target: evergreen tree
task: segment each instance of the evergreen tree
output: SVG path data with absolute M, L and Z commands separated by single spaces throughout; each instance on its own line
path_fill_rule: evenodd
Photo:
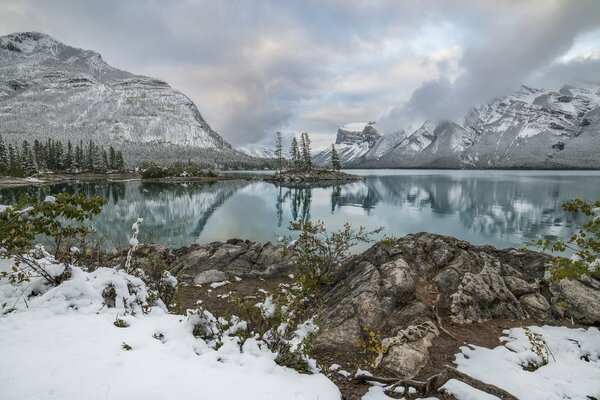
M 24 173 L 23 169 L 21 165 L 21 159 L 18 147 L 14 147 L 10 143 L 8 148 L 9 156 L 9 175 L 16 177 L 23 177 Z
M 115 161 L 116 155 L 115 150 L 112 145 L 109 147 L 108 162 L 108 168 L 112 170 L 116 169 L 115 166 Z
M 68 141 L 67 146 L 67 150 L 65 154 L 64 161 L 64 166 L 65 170 L 69 171 L 73 171 L 74 157 L 72 145 L 70 141 Z
M 341 165 L 338 153 L 337 152 L 334 144 L 332 144 L 331 157 L 331 161 L 332 169 L 336 171 L 338 171 L 341 169 Z
M 301 140 L 301 144 L 302 150 L 301 148 L 302 166 L 303 168 L 310 171 L 312 168 L 312 162 L 310 148 L 310 139 L 307 132 L 304 133 L 302 133 Z
M 300 155 L 298 147 L 298 143 L 296 137 L 293 137 L 292 142 L 291 140 L 290 155 L 291 159 L 293 168 L 295 169 L 299 168 L 299 163 Z
M 8 173 L 9 167 L 9 163 L 8 150 L 5 145 L 2 136 L 0 136 L 0 174 L 5 175 Z
M 115 169 L 117 169 L 119 171 L 125 171 L 126 168 L 122 153 L 123 152 L 119 151 L 116 153 L 115 160 Z
M 37 170 L 35 164 L 32 151 L 29 144 L 27 140 L 24 140 L 22 143 L 21 157 L 20 162 L 22 170 L 26 176 L 31 176 L 35 174 Z
M 277 161 L 278 170 L 280 171 L 282 170 L 283 162 L 283 153 L 282 136 L 281 132 L 278 131 L 276 134 L 276 139 L 275 154 Z

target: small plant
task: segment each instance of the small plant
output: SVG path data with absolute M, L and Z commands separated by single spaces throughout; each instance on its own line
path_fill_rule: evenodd
M 154 256 L 143 260 L 139 263 L 139 267 L 133 271 L 133 275 L 140 277 L 146 285 L 148 293 L 148 303 L 152 304 L 161 301 L 170 310 L 178 306 L 174 302 L 177 293 L 178 283 L 177 279 L 168 270 L 169 266 L 164 259 L 158 256 Z
M 335 268 L 339 267 L 344 260 L 349 256 L 351 248 L 361 242 L 368 243 L 373 235 L 379 233 L 383 228 L 379 228 L 369 232 L 365 228 L 361 227 L 356 231 L 352 229 L 350 224 L 346 223 L 341 230 L 334 232 L 328 232 L 322 221 L 313 222 L 308 220 L 290 223 L 289 229 L 294 232 L 299 232 L 299 236 L 295 241 L 289 236 L 284 238 L 282 242 L 286 251 L 290 251 L 296 258 L 295 264 L 299 272 L 298 278 L 302 286 L 312 292 L 328 284 Z
M 523 330 L 531 345 L 530 350 L 538 356 L 541 361 L 541 365 L 537 365 L 535 366 L 540 367 L 548 364 L 549 360 L 549 357 L 551 354 L 548 347 L 541 334 L 533 332 L 527 327 L 524 327 Z
M 562 207 L 565 211 L 581 214 L 589 218 L 576 232 L 572 234 L 566 242 L 545 240 L 540 239 L 534 242 L 544 250 L 549 250 L 554 253 L 562 253 L 569 250 L 574 254 L 568 258 L 560 256 L 554 257 L 552 262 L 553 268 L 549 272 L 550 278 L 554 280 L 567 279 L 577 279 L 583 276 L 589 276 L 600 277 L 600 201 L 596 201 L 594 204 L 578 199 L 576 199 L 563 204 Z
M 126 351 L 131 351 L 132 349 L 132 347 L 128 344 L 124 342 L 122 342 L 121 348 Z
M 365 330 L 363 333 L 363 338 L 358 342 L 357 347 L 362 353 L 367 355 L 370 361 L 368 366 L 373 367 L 375 363 L 376 358 L 383 352 L 383 346 L 381 336 L 379 332 Z
M 384 235 L 384 237 L 375 244 L 379 247 L 388 248 L 392 248 L 397 245 L 397 241 L 400 239 L 394 235 L 388 236 L 389 235 Z
M 111 283 L 104 288 L 102 292 L 102 296 L 104 300 L 103 305 L 109 308 L 114 308 L 116 305 L 116 299 L 117 295 L 116 290 L 113 284 Z
M 124 328 L 129 327 L 129 325 L 126 321 L 122 319 L 117 315 L 115 320 L 113 324 L 117 327 L 120 328 Z

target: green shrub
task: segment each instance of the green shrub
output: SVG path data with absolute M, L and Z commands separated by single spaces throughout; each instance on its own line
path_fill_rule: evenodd
M 350 255 L 350 250 L 360 242 L 367 243 L 372 241 L 372 236 L 380 232 L 382 227 L 369 232 L 363 226 L 356 231 L 347 222 L 342 229 L 334 232 L 328 232 L 325 228 L 323 221 L 312 222 L 308 220 L 290 223 L 289 229 L 294 232 L 299 232 L 298 238 L 294 241 L 291 236 L 285 237 L 282 242 L 286 252 L 291 252 L 295 258 L 295 265 L 298 271 L 299 283 L 310 292 L 316 290 L 330 282 L 331 275 L 334 269 L 340 266 L 342 262 Z
M 534 243 L 546 250 L 549 250 L 554 253 L 562 253 L 568 251 L 573 253 L 572 257 L 557 256 L 553 258 L 552 263 L 553 267 L 550 272 L 551 278 L 555 280 L 565 279 L 575 279 L 585 276 L 591 276 L 600 277 L 600 201 L 591 203 L 578 199 L 563 203 L 562 208 L 567 211 L 583 215 L 589 219 L 574 232 L 567 241 L 555 241 L 539 239 Z

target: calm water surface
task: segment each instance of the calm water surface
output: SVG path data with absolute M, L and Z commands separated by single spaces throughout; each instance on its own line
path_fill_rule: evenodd
M 566 237 L 578 222 L 572 215 L 564 213 L 560 207 L 563 202 L 576 197 L 591 200 L 600 199 L 600 172 L 482 171 L 386 170 L 382 171 L 351 171 L 365 176 L 364 182 L 308 187 L 283 187 L 264 182 L 239 179 L 212 183 L 161 184 L 136 182 L 116 183 L 80 183 L 0 190 L 0 203 L 10 204 L 24 191 L 41 198 L 48 194 L 63 192 L 80 192 L 107 197 L 108 202 L 93 224 L 101 236 L 107 239 L 110 247 L 122 246 L 127 242 L 131 225 L 137 217 L 145 218 L 140 235 L 141 242 L 154 242 L 177 246 L 238 238 L 269 242 L 286 233 L 290 221 L 302 218 L 322 219 L 330 230 L 349 222 L 355 227 L 364 226 L 368 228 L 385 227 L 383 233 L 397 235 L 425 231 L 450 235 L 476 243 L 487 243 L 502 247 L 522 246 L 539 237 Z M 243 172 L 240 177 L 254 174 Z

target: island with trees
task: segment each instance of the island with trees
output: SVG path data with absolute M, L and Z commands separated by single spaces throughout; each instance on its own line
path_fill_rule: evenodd
M 277 162 L 278 171 L 271 176 L 265 178 L 265 180 L 274 182 L 295 183 L 327 181 L 348 181 L 363 180 L 361 176 L 346 173 L 341 171 L 341 165 L 339 157 L 334 145 L 332 145 L 331 158 L 331 164 L 330 168 L 321 167 L 314 165 L 311 158 L 310 141 L 309 135 L 305 132 L 301 134 L 299 143 L 295 136 L 292 140 L 289 153 L 289 159 L 283 158 L 283 149 L 281 133 L 278 132 L 276 138 L 275 155 Z

